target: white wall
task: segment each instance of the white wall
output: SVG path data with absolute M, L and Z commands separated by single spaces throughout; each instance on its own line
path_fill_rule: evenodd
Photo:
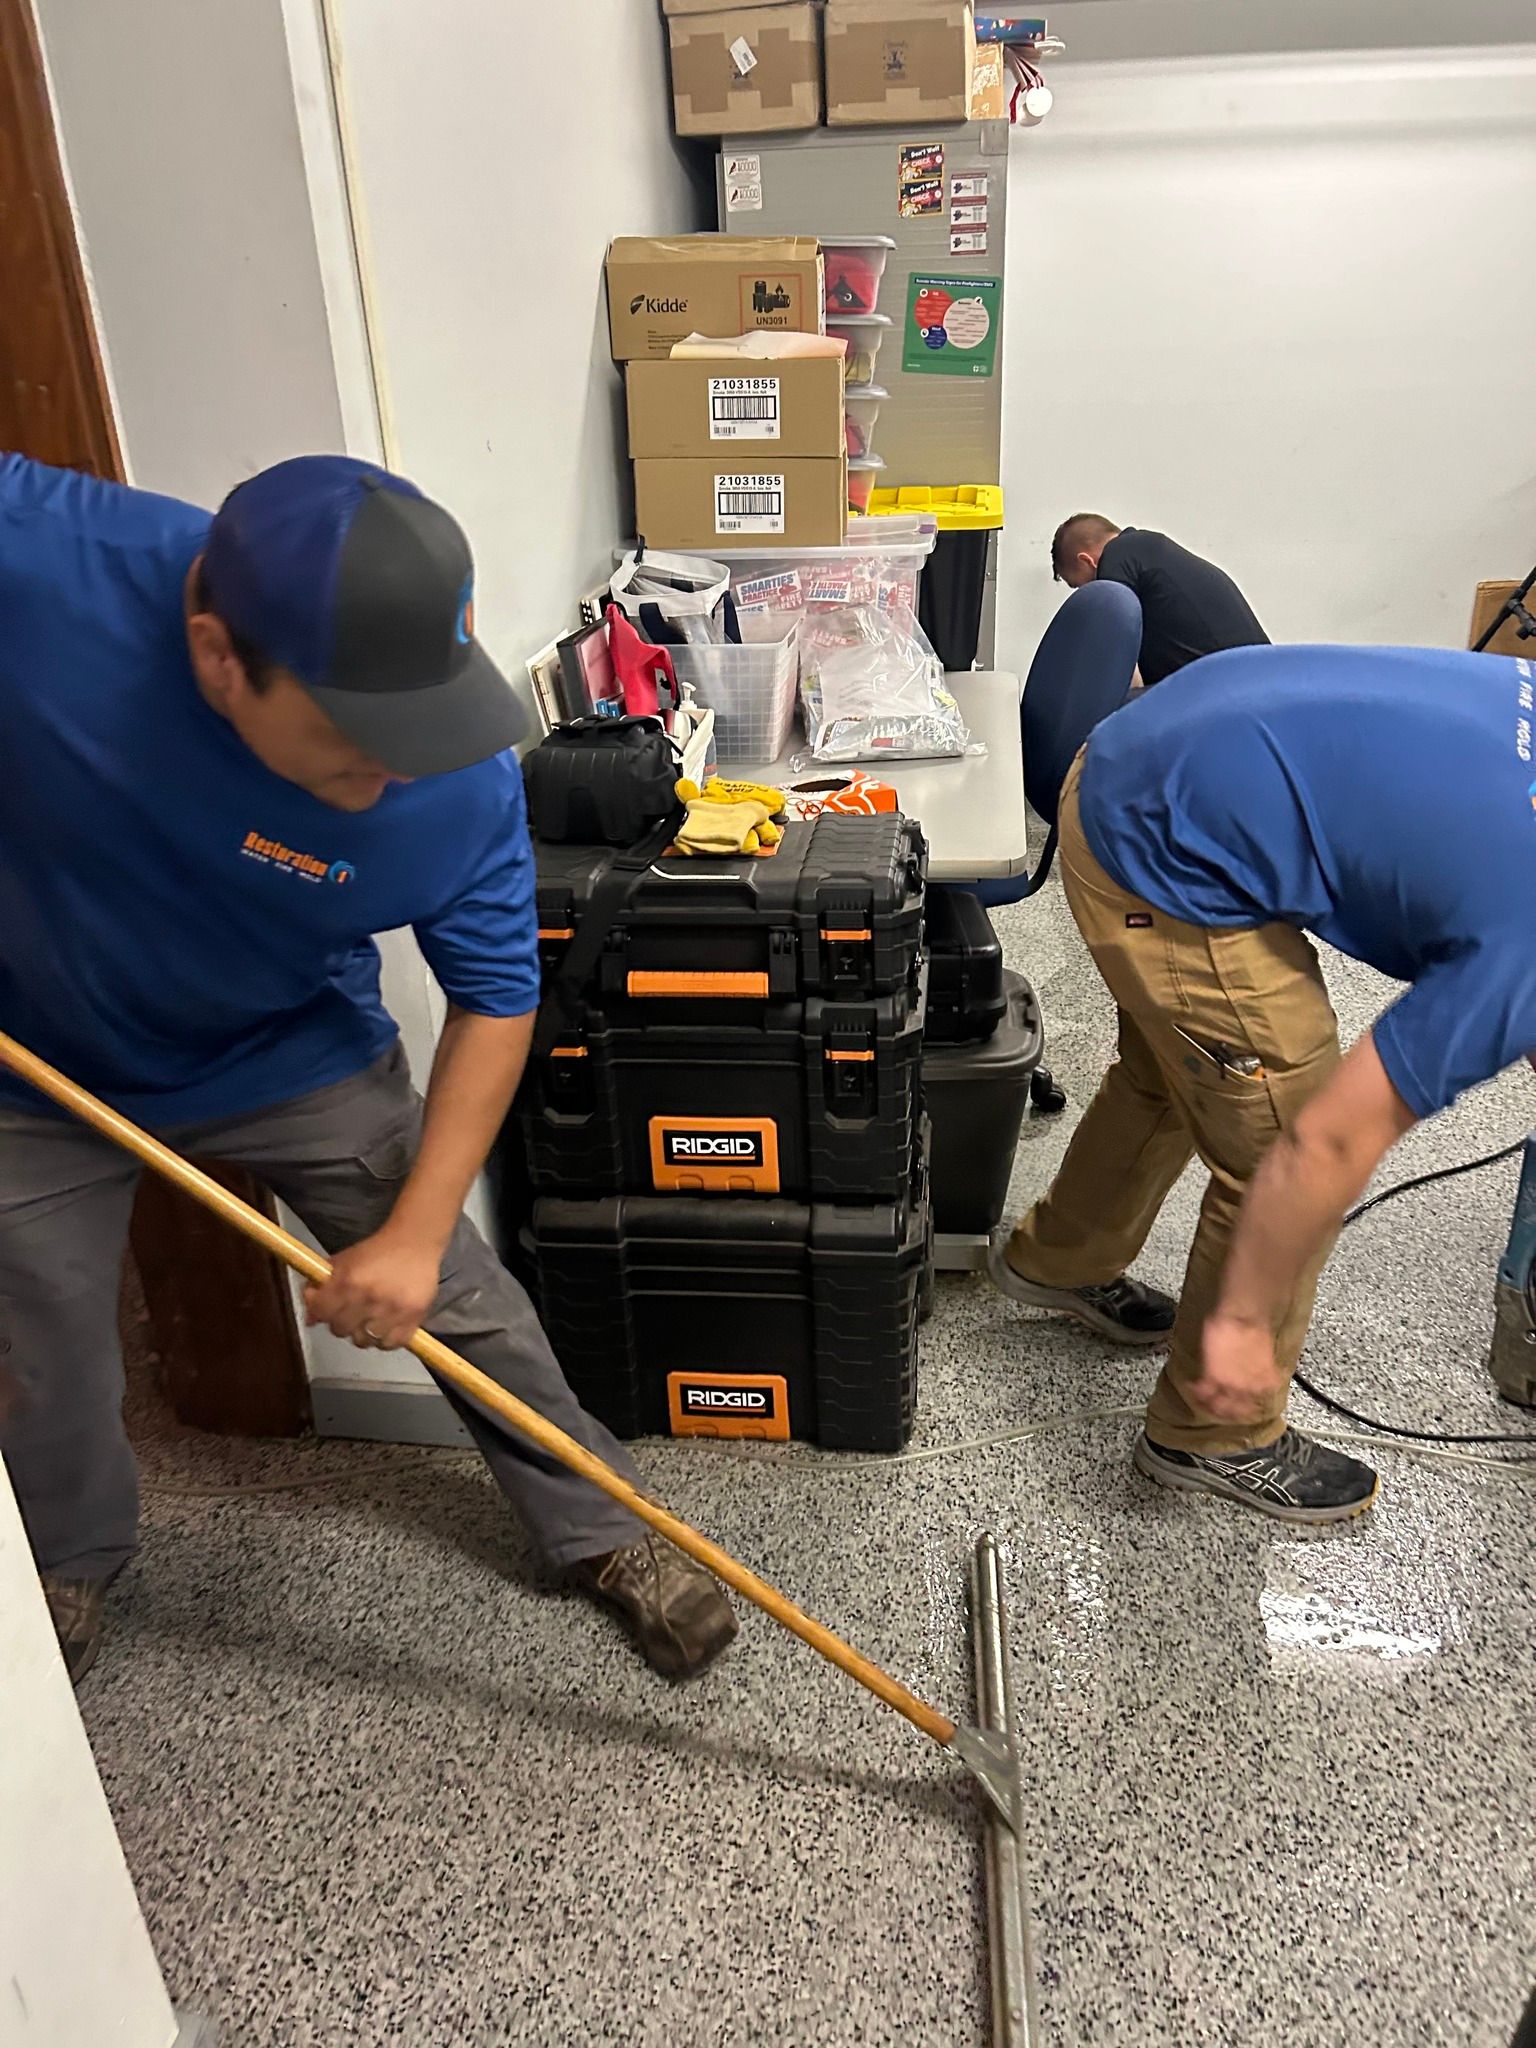
M 1010 177 L 1012 236 L 1004 475 L 1010 511 L 1000 597 L 1000 660 L 1023 665 L 1061 591 L 1050 584 L 1046 548 L 1056 521 L 1079 508 L 1166 530 L 1232 569 L 1275 638 L 1464 645 L 1475 581 L 1524 573 L 1536 558 L 1536 463 L 1528 430 L 1536 405 L 1536 271 L 1519 255 L 1520 231 L 1536 181 L 1536 45 L 1525 47 L 1056 64 L 1056 108 L 1042 127 L 1015 135 Z M 1051 10 L 1069 37 L 1090 18 L 1133 26 L 1125 0 Z M 1214 19 L 1202 0 L 1184 0 L 1176 14 Z M 1359 34 L 1362 4 L 1339 5 Z
M 576 37 L 572 11 L 524 0 L 461 0 L 449 13 L 403 0 L 335 0 L 335 20 L 373 299 L 378 364 L 399 465 L 457 512 L 475 544 L 479 628 L 510 668 L 573 622 L 575 601 L 611 568 L 611 546 L 629 527 L 618 377 L 608 357 L 601 259 L 613 234 L 684 232 L 708 224 L 672 140 L 663 25 L 651 0 L 585 0 Z
M 685 232 L 713 221 L 671 139 L 664 31 L 657 12 L 636 0 L 590 0 L 575 66 L 568 19 L 555 7 L 462 0 L 446 35 L 441 15 L 400 0 L 331 0 L 330 25 L 348 162 L 337 164 L 318 0 L 285 0 L 291 56 L 343 406 L 356 413 L 356 322 L 344 277 L 356 227 L 383 428 L 380 453 L 450 507 L 468 530 L 477 560 L 477 631 L 515 681 L 527 656 L 573 622 L 577 597 L 603 579 L 630 520 L 619 378 L 609 358 L 601 258 L 613 234 Z M 385 942 L 386 998 L 402 1023 L 420 1083 L 442 1006 L 412 945 Z M 316 1383 L 424 1386 L 423 1370 L 406 1354 L 360 1353 L 320 1332 L 306 1336 Z M 468 1206 L 484 1228 L 491 1222 L 483 1184 Z M 338 169 L 350 174 L 350 221 L 338 201 Z
M 343 434 L 279 0 L 128 0 L 104 7 L 93 0 L 36 0 L 67 166 L 133 482 L 204 504 L 215 504 L 241 477 L 295 452 L 339 447 Z
M 1532 26 L 1531 0 L 1058 0 L 1047 9 L 1051 30 L 1064 41 L 1071 61 L 1165 59 L 1188 56 L 1438 47 L 1453 39 L 1458 46 L 1512 43 L 1529 38 Z
M 91 0 L 35 0 L 62 150 L 131 481 L 211 506 L 245 475 L 294 453 L 338 449 L 376 460 L 381 449 L 316 0 L 272 0 L 146 0 L 102 9 Z M 408 934 L 383 937 L 386 1000 L 398 1022 L 418 1081 L 424 1083 L 442 1013 L 441 998 Z M 312 1377 L 352 1375 L 361 1354 L 322 1331 L 302 1332 Z M 414 1361 L 389 1361 L 390 1369 L 419 1378 Z M 483 1191 L 470 1204 L 484 1215 Z
M 68 1679 L 5 1469 L 0 1464 L 0 1880 L 0 2040 L 10 2048 L 167 2048 L 178 2032 Z

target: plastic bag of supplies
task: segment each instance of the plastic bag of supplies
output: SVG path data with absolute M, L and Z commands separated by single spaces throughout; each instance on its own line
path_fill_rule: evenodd
M 818 763 L 953 757 L 986 751 L 974 742 L 933 649 L 912 613 L 902 607 L 844 603 L 806 608 L 801 623 L 801 697 L 811 761 Z

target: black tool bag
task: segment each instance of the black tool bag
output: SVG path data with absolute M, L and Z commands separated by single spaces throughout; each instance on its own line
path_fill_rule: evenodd
M 557 727 L 525 758 L 523 769 L 530 825 L 535 836 L 548 843 L 631 847 L 665 820 L 680 820 L 681 808 L 675 790 L 681 767 L 678 749 L 654 718 L 629 716 L 614 718 L 585 717 Z
M 670 816 L 654 824 L 642 838 L 609 860 L 587 903 L 587 912 L 570 943 L 557 973 L 544 976 L 543 998 L 536 1022 L 532 1048 L 535 1059 L 546 1059 L 562 1032 L 580 1028 L 584 1015 L 584 992 L 597 967 L 612 925 L 623 911 L 654 861 L 664 853 L 675 833 L 677 818 Z M 680 817 L 682 808 L 674 799 L 674 809 Z

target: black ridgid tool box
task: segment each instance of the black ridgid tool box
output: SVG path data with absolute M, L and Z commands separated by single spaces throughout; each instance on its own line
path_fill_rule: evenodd
M 915 989 L 921 955 L 926 846 L 916 822 L 884 813 L 867 817 L 828 816 L 788 826 L 772 857 L 659 857 L 634 877 L 611 912 L 595 975 L 582 994 L 608 1017 L 641 1022 L 718 1022 L 737 1005 L 800 998 L 857 999 Z M 616 856 L 607 848 L 541 844 L 537 848 L 537 902 L 541 956 L 547 988 Z
M 518 1101 L 534 1184 L 544 1193 L 582 1196 L 623 1192 L 782 1195 L 800 1200 L 889 1201 L 900 1186 L 912 1153 L 921 1094 L 923 1015 L 921 993 L 901 992 L 851 1001 L 822 998 L 734 1005 L 717 1023 L 695 1024 L 609 1022 L 594 1008 L 583 1024 L 563 1026 L 546 1056 L 533 1058 Z
M 806 1440 L 831 1449 L 896 1452 L 910 1437 L 916 1402 L 917 1330 L 931 1231 L 925 1169 L 920 1165 L 896 1201 L 857 1205 L 714 1197 L 618 1196 L 587 1202 L 544 1198 L 533 1207 L 533 1232 L 543 1323 L 577 1400 L 622 1438 L 648 1434 Z
M 927 1040 L 933 1045 L 983 1042 L 990 1038 L 1001 1023 L 1007 1010 L 1001 942 L 984 905 L 972 894 L 960 888 L 934 887 L 927 891 L 925 912 L 929 965 L 926 1023 Z

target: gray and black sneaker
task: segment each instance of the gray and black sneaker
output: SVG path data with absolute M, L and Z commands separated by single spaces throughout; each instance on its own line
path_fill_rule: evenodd
M 1066 1315 L 1119 1345 L 1150 1347 L 1165 1343 L 1172 1331 L 1177 1305 L 1173 1298 L 1126 1275 L 1103 1284 L 1071 1289 L 1047 1287 L 1026 1279 L 1007 1260 L 1005 1238 L 993 1241 L 989 1255 L 989 1274 L 995 1287 L 1015 1301 Z
M 1211 1493 L 1288 1523 L 1313 1525 L 1353 1519 L 1371 1507 L 1379 1490 L 1379 1476 L 1367 1465 L 1289 1428 L 1276 1442 L 1263 1447 L 1211 1455 L 1190 1453 L 1157 1445 L 1143 1431 L 1135 1445 L 1132 1459 L 1139 1472 L 1175 1491 Z

